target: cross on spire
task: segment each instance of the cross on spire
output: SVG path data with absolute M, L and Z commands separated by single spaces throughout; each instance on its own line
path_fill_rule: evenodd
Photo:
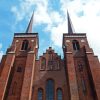
M 27 28 L 26 33 L 32 33 L 32 29 L 33 23 L 34 11 L 33 13 L 29 23 Z
M 68 34 L 73 34 L 74 32 L 73 24 L 72 24 L 68 11 L 67 12 L 68 24 Z

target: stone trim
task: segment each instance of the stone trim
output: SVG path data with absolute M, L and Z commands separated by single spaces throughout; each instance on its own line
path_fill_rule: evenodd
M 92 54 L 94 52 L 85 52 L 88 54 Z
M 72 52 L 65 52 L 68 54 L 72 54 Z
M 65 36 L 63 37 L 73 38 L 71 37 L 76 38 L 82 38 L 87 36 L 83 35 L 85 36 L 74 35 L 70 35 L 72 36 Z
M 11 51 L 7 53 L 11 54 L 15 54 L 15 52 L 13 51 Z
M 38 35 L 17 35 L 13 36 L 18 38 L 19 37 L 36 37 Z
M 27 53 L 34 54 L 34 51 L 30 51 Z

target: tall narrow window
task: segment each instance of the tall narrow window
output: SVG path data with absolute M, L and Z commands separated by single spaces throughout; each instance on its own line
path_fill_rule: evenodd
M 77 40 L 73 40 L 72 44 L 73 42 L 73 49 L 75 50 L 79 50 L 80 49 L 79 42 Z
M 42 56 L 41 62 L 41 66 L 40 70 L 45 70 L 46 66 L 46 59 L 43 57 Z
M 57 90 L 57 100 L 63 100 L 62 90 L 63 89 L 59 88 Z
M 48 61 L 48 70 L 53 70 L 53 61 Z
M 85 81 L 82 77 L 81 82 L 82 86 L 82 90 L 85 96 L 86 92 L 86 86 Z
M 38 89 L 38 100 L 43 100 L 43 89 L 39 88 L 41 89 Z
M 49 51 L 49 60 L 52 61 L 53 59 L 53 55 L 52 51 Z
M 54 100 L 54 81 L 50 79 L 50 80 L 47 81 L 46 86 L 46 100 Z
M 78 68 L 79 72 L 82 72 L 83 70 L 83 65 L 82 64 L 78 64 Z
M 21 50 L 27 50 L 28 48 L 28 40 L 24 40 L 22 44 L 22 46 Z
M 15 95 L 16 94 L 17 84 L 15 81 L 12 88 L 12 95 Z

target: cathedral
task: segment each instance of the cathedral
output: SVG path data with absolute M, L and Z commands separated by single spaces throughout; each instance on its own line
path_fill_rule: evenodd
M 15 33 L 14 36 L 11 46 L 8 48 L 5 55 L 3 55 L 0 65 L 0 100 L 100 100 L 100 63 L 97 56 L 95 56 L 93 51 L 91 47 L 89 46 L 86 35 L 85 33 L 76 33 L 74 32 L 72 23 L 68 12 L 67 11 L 68 29 L 68 33 L 64 33 L 62 41 L 63 59 L 52 49 L 52 47 L 47 48 L 47 49 L 43 55 L 38 58 L 37 55 L 38 55 L 39 43 L 39 38 L 38 33 L 32 33 L 32 29 L 33 19 L 34 13 L 32 16 L 28 25 L 27 29 L 25 33 Z

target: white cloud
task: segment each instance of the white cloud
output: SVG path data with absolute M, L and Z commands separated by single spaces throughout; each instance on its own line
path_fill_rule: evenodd
M 24 19 L 26 15 L 30 15 L 28 17 L 32 14 L 32 10 L 33 10 L 35 6 L 35 12 L 34 21 L 35 25 L 40 24 L 47 24 L 46 28 L 43 30 L 48 31 L 52 32 L 51 33 L 51 39 L 54 45 L 60 47 L 62 46 L 62 33 L 66 33 L 67 31 L 67 22 L 65 18 L 67 18 L 66 13 L 68 12 L 66 11 L 68 8 L 72 21 L 72 22 L 75 28 L 76 32 L 83 32 L 87 33 L 88 40 L 91 46 L 94 50 L 97 55 L 99 55 L 99 59 L 100 57 L 100 39 L 99 41 L 100 33 L 99 27 L 100 25 L 100 0 L 72 0 L 60 0 L 61 5 L 60 10 L 60 12 L 54 11 L 50 11 L 48 7 L 48 0 L 20 0 L 20 5 L 18 6 L 13 6 L 11 10 L 16 15 L 17 19 L 17 21 L 20 21 Z M 80 13 L 80 17 L 78 14 L 81 12 L 83 12 L 83 16 L 82 17 Z
M 48 2 L 47 4 L 47 0 L 42 0 L 44 1 L 38 0 L 20 0 L 20 4 L 16 6 L 13 6 L 11 9 L 11 11 L 15 14 L 16 18 L 16 21 L 20 21 L 24 19 L 24 18 L 28 16 L 29 17 L 32 13 L 34 9 L 36 10 L 36 14 L 40 14 L 38 15 L 44 14 L 43 16 L 45 17 L 46 15 L 45 14 L 47 14 L 46 10 Z M 40 16 L 39 18 L 41 18 Z
M 51 31 L 51 40 L 53 41 L 54 45 L 61 47 L 62 45 L 62 36 L 63 34 L 61 33 L 67 32 L 67 29 L 66 22 L 62 22 L 64 23 L 60 23 L 57 27 L 53 27 Z
M 0 62 L 3 54 L 3 51 L 1 51 L 2 45 L 1 43 L 0 46 Z
M 0 62 L 1 60 L 3 55 L 3 51 L 0 51 Z

